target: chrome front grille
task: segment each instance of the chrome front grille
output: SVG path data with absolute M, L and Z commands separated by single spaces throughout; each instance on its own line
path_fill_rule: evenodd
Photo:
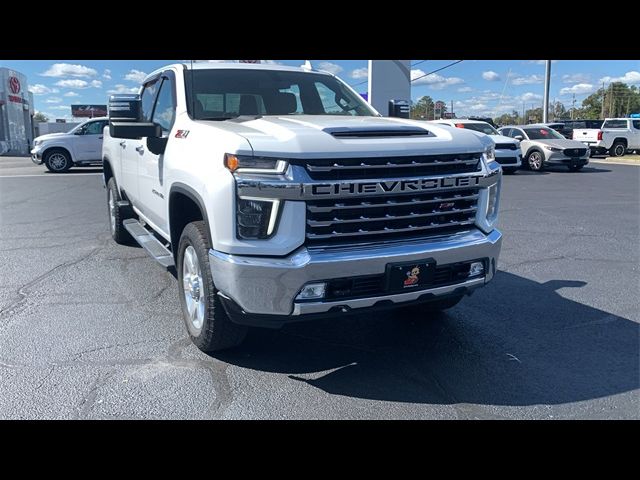
M 339 180 L 375 178 L 422 177 L 433 175 L 465 173 L 478 172 L 481 168 L 481 152 L 476 153 L 391 157 L 347 158 L 337 159 L 291 160 L 291 164 L 303 166 L 312 180 Z
M 337 244 L 406 239 L 468 230 L 475 220 L 478 200 L 478 189 L 466 189 L 446 192 L 414 193 L 390 196 L 376 196 L 357 199 L 307 200 L 306 236 L 308 245 L 332 245 Z

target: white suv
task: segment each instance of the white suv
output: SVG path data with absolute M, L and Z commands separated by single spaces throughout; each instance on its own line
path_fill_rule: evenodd
M 34 139 L 34 147 L 31 151 L 32 161 L 39 165 L 44 163 L 50 171 L 58 173 L 65 172 L 74 166 L 101 165 L 102 161 L 101 157 L 104 128 L 108 125 L 108 117 L 99 117 L 81 123 L 66 133 L 56 133 L 43 135 Z
M 519 141 L 508 137 L 504 136 L 488 123 L 481 121 L 466 119 L 453 119 L 451 120 L 438 120 L 431 122 L 466 129 L 490 136 L 495 144 L 496 161 L 502 166 L 503 172 L 508 173 L 513 173 L 522 165 L 522 154 Z

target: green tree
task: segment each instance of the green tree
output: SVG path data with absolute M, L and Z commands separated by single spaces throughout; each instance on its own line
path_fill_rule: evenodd
M 410 114 L 412 119 L 423 119 L 428 120 L 433 119 L 434 104 L 433 99 L 429 96 L 423 96 L 416 102 L 411 106 L 411 110 Z
M 34 116 L 33 117 L 33 121 L 36 122 L 46 122 L 49 120 L 47 116 L 41 112 L 36 112 Z
M 520 123 L 520 117 L 519 113 L 515 109 L 510 113 L 505 113 L 493 119 L 495 124 L 500 126 L 509 125 L 516 125 Z
M 575 118 L 588 119 L 597 119 L 611 117 L 624 117 L 631 113 L 640 113 L 640 91 L 637 86 L 630 86 L 621 82 L 613 82 L 604 89 L 601 88 L 583 100 L 581 108 L 576 110 Z
M 561 119 L 568 118 L 568 114 L 566 109 L 563 103 L 558 100 L 550 105 L 550 111 L 552 119 Z

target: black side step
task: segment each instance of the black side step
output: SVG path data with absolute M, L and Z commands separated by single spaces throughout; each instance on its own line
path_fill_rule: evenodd
M 123 225 L 137 243 L 146 250 L 148 254 L 165 268 L 175 267 L 173 256 L 170 250 L 165 247 L 153 234 L 146 229 L 136 220 L 131 218 L 123 221 Z

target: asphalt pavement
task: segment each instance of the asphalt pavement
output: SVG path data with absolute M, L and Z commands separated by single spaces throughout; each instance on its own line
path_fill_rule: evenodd
M 75 169 L 67 174 L 51 174 L 26 158 L 0 157 L 0 418 L 177 419 L 319 418 L 466 419 L 640 419 L 640 297 L 640 193 L 640 168 L 636 166 L 591 164 L 578 174 L 560 168 L 541 173 L 521 172 L 503 179 L 500 226 L 505 238 L 495 281 L 444 314 L 420 318 L 392 312 L 292 325 L 280 331 L 254 329 L 241 349 L 211 357 L 191 345 L 181 319 L 177 281 L 137 248 L 116 245 L 109 236 L 106 200 L 99 169 Z

